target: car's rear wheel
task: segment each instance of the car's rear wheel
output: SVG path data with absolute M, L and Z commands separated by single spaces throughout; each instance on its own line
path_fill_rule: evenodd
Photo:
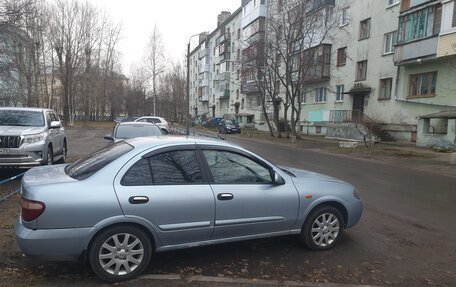
M 327 250 L 333 248 L 342 236 L 344 227 L 344 220 L 340 211 L 332 206 L 327 205 L 318 207 L 311 212 L 307 218 L 303 227 L 300 238 L 303 243 L 311 250 Z
M 141 274 L 148 265 L 151 257 L 152 249 L 151 243 L 147 235 L 141 230 L 137 228 L 129 226 L 118 226 L 104 231 L 95 238 L 89 249 L 89 259 L 90 265 L 95 274 L 102 279 L 109 282 L 119 282 L 133 279 Z

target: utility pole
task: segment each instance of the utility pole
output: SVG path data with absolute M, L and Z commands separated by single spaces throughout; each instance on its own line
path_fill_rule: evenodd
M 186 135 L 188 136 L 190 133 L 190 122 L 191 118 L 190 109 L 190 57 L 191 39 L 196 36 L 199 36 L 199 34 L 195 34 L 190 37 L 188 42 L 187 51 L 187 81 L 186 85 L 187 103 L 187 107 L 186 112 L 187 110 L 186 121 Z

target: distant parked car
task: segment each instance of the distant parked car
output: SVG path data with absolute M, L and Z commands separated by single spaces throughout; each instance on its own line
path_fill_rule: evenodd
M 223 120 L 223 118 L 217 117 L 213 118 L 212 118 L 208 120 L 207 120 L 203 126 L 207 128 L 217 128 L 219 123 L 220 123 L 221 120 Z
M 165 135 L 170 133 L 171 132 L 170 127 L 168 123 L 165 119 L 161 117 L 151 116 L 143 116 L 145 117 L 141 117 L 134 120 L 136 122 L 148 122 L 153 123 L 159 126 L 162 130 Z
M 0 110 L 0 167 L 28 168 L 41 165 L 51 165 L 56 161 L 65 162 L 67 151 L 67 142 L 64 128 L 57 114 L 53 110 L 36 108 L 2 108 Z
M 123 122 L 116 125 L 113 130 L 112 134 L 108 134 L 103 138 L 112 142 L 139 137 L 158 136 L 164 135 L 162 131 L 156 124 L 144 122 Z
M 231 133 L 241 133 L 241 129 L 238 123 L 234 120 L 223 119 L 219 122 L 218 127 L 218 129 L 220 133 L 226 134 Z
M 71 164 L 33 169 L 25 174 L 22 181 L 21 215 L 14 229 L 18 244 L 24 254 L 31 257 L 48 260 L 81 260 L 89 263 L 96 275 L 109 282 L 129 280 L 140 275 L 147 266 L 153 253 L 192 247 L 268 237 L 295 234 L 300 235 L 300 240 L 312 250 L 325 250 L 334 247 L 341 237 L 344 229 L 357 225 L 363 210 L 362 203 L 356 190 L 352 185 L 331 177 L 303 170 L 279 167 L 240 147 L 221 141 L 209 139 L 165 136 L 160 138 L 142 138 L 120 141 Z

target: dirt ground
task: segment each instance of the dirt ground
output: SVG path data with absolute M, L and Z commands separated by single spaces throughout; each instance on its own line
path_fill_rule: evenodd
M 369 284 L 381 286 L 393 286 L 408 287 L 427 286 L 456 287 L 456 270 L 455 244 L 448 236 L 438 231 L 406 221 L 399 217 L 385 213 L 372 206 L 366 206 L 366 211 L 360 224 L 344 236 L 337 249 L 322 253 L 311 252 L 301 247 L 296 237 L 285 237 L 237 243 L 156 254 L 146 272 L 148 274 L 178 274 L 184 276 L 199 275 L 236 278 L 292 280 L 307 282 L 335 282 L 349 284 Z M 19 214 L 19 194 L 4 202 L 0 202 L 0 282 L 0 286 L 112 286 L 99 281 L 85 265 L 77 263 L 49 263 L 37 262 L 23 257 L 16 245 L 13 232 L 14 224 Z M 338 156 L 357 157 L 370 161 L 381 160 L 411 166 L 419 162 L 415 168 L 422 168 L 434 172 L 439 167 L 452 173 L 455 169 L 447 165 L 441 155 L 421 150 L 388 147 L 367 152 L 363 149 L 351 151 L 339 150 L 336 142 L 311 143 L 303 141 L 299 144 L 323 153 L 330 153 Z M 109 132 L 109 127 L 81 127 L 67 129 L 69 140 L 69 159 L 74 160 L 105 145 L 103 135 Z M 148 284 L 136 279 L 128 283 L 116 284 L 114 286 L 139 286 Z M 287 140 L 276 144 L 291 145 Z M 448 227 L 453 229 L 451 218 Z M 6 187 L 12 189 L 18 185 Z M 429 262 L 423 266 L 422 262 Z

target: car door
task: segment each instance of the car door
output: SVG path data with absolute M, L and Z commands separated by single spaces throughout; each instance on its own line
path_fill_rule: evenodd
M 214 196 L 206 178 L 200 167 L 201 161 L 197 156 L 194 145 L 182 147 L 175 147 L 153 152 L 147 155 L 134 159 L 134 163 L 124 167 L 115 180 L 115 188 L 125 216 L 139 218 L 151 224 L 157 233 L 163 246 L 168 246 L 206 241 L 210 240 L 214 229 L 215 213 Z
M 284 185 L 273 184 L 273 173 L 272 168 L 268 166 L 262 161 L 251 155 L 238 150 L 201 146 L 200 150 L 210 174 L 210 183 L 216 199 L 216 215 L 213 239 L 218 239 L 257 235 L 288 233 L 295 222 L 298 213 L 299 205 L 298 193 L 291 180 L 286 180 Z

